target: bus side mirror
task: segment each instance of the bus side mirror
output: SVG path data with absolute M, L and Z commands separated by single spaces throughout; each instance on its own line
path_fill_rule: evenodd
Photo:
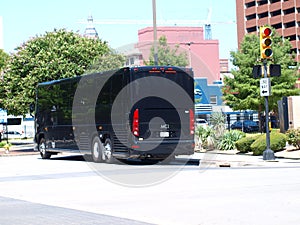
M 35 109 L 35 104 L 33 103 L 32 102 L 29 106 L 30 115 L 33 117 L 33 113 Z

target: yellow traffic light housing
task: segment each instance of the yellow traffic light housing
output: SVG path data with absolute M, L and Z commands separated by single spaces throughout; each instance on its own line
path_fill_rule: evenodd
M 272 31 L 270 27 L 260 27 L 260 47 L 261 59 L 268 59 L 272 57 L 273 53 L 272 48 L 271 50 L 272 41 L 271 37 L 272 35 Z

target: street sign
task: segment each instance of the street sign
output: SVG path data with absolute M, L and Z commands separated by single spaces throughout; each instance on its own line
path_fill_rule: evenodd
M 261 79 L 260 80 L 260 96 L 270 96 L 271 94 L 271 85 L 270 78 L 263 78 Z
M 7 123 L 7 111 L 0 108 L 0 124 L 4 124 Z

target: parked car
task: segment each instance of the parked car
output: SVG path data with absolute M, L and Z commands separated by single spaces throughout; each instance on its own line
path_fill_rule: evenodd
M 231 129 L 236 129 L 241 130 L 245 132 L 255 132 L 259 131 L 259 125 L 254 121 L 250 120 L 246 120 L 242 122 L 241 121 L 237 121 L 235 122 L 231 125 Z
M 196 125 L 199 126 L 207 127 L 208 126 L 208 122 L 204 119 L 198 118 L 196 120 Z
M 9 139 L 12 138 L 12 139 L 15 138 L 23 138 L 24 136 L 24 135 L 17 131 L 7 131 L 3 133 L 2 138 L 4 138 L 8 137 Z

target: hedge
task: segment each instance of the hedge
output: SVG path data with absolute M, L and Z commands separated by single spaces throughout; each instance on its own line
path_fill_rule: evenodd
M 286 146 L 286 139 L 287 141 L 286 135 L 281 133 L 275 132 L 271 132 L 270 135 L 270 148 L 275 152 L 277 152 L 283 150 Z M 264 150 L 266 150 L 266 134 L 262 134 L 264 135 L 259 136 L 251 145 L 250 147 L 253 153 L 253 155 L 262 155 Z
M 250 146 L 251 146 L 251 144 L 261 135 L 254 135 L 256 136 L 251 136 L 242 138 L 235 143 L 237 150 L 239 150 L 240 153 L 244 153 L 251 152 L 252 150 Z

